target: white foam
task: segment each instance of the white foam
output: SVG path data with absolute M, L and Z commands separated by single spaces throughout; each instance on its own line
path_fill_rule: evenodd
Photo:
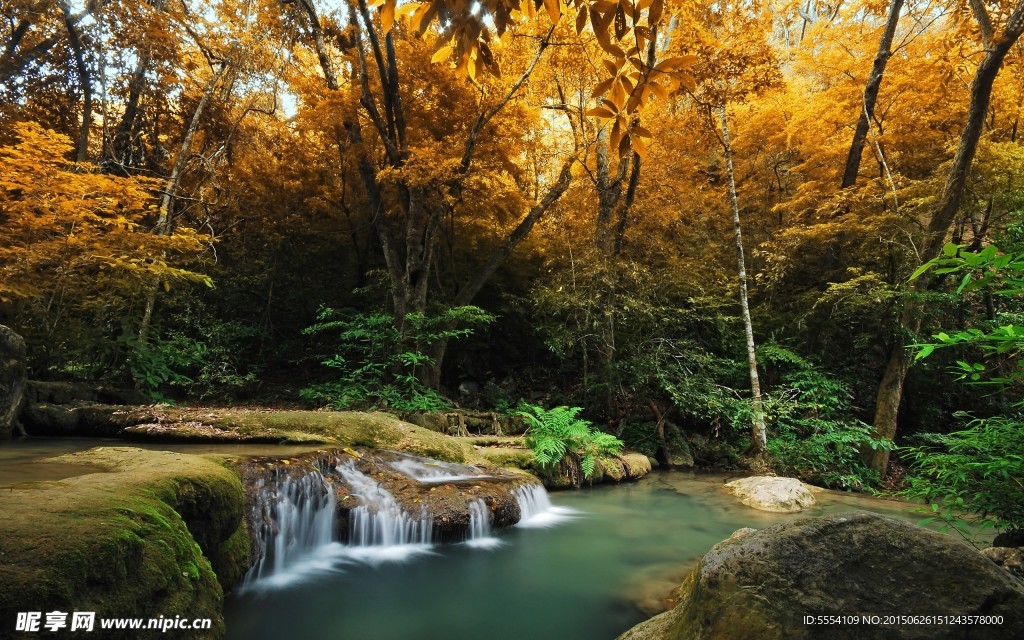
M 546 528 L 553 527 L 565 522 L 579 518 L 584 513 L 573 508 L 553 506 L 548 510 L 520 520 L 515 526 L 522 528 Z
M 477 549 L 492 549 L 504 546 L 505 542 L 502 540 L 492 536 L 487 537 L 471 539 L 465 541 L 464 544 L 469 547 Z
M 385 546 L 346 546 L 342 555 L 342 559 L 352 562 L 356 562 L 373 566 L 390 563 L 402 563 L 420 556 L 434 554 L 434 545 L 428 544 L 398 544 Z
M 301 557 L 292 559 L 284 568 L 265 576 L 247 580 L 238 588 L 241 593 L 266 591 L 287 588 L 300 583 L 308 581 L 322 575 L 341 571 L 339 560 L 343 557 L 346 549 L 341 543 L 331 542 Z
M 548 528 L 573 519 L 579 516 L 582 512 L 566 507 L 559 507 L 553 506 L 547 493 L 542 485 L 531 485 L 520 486 L 513 490 L 513 495 L 516 499 L 520 509 L 520 519 L 516 526 L 523 528 Z

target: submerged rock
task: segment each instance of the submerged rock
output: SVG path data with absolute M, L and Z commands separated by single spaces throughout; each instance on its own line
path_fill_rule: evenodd
M 712 548 L 682 584 L 679 606 L 628 631 L 619 638 L 633 640 L 774 640 L 778 639 L 855 640 L 1014 639 L 1024 637 L 1024 585 L 971 547 L 957 539 L 890 518 L 864 512 L 853 512 L 777 525 L 719 543 Z M 984 616 L 981 620 L 937 621 L 926 616 Z
M 796 512 L 815 505 L 816 501 L 809 486 L 796 479 L 764 476 L 755 476 L 732 481 L 725 485 L 726 490 L 735 495 L 744 505 L 764 511 L 786 513 Z

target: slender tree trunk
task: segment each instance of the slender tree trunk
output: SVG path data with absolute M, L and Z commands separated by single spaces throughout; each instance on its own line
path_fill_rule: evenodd
M 880 40 L 878 50 L 865 86 L 860 114 L 846 162 L 841 185 L 844 190 L 856 183 L 863 151 L 885 69 L 892 54 L 891 47 L 904 0 L 891 0 L 887 21 Z
M 1007 53 L 1024 32 L 1024 0 L 1016 5 L 1002 33 L 995 37 L 989 17 L 979 0 L 972 0 L 971 4 L 976 14 L 985 43 L 985 55 L 976 72 L 971 84 L 969 110 L 954 158 L 938 203 L 931 217 L 927 230 L 927 237 L 921 252 L 921 260 L 926 263 L 939 255 L 962 201 L 965 186 L 983 129 L 995 78 Z M 873 424 L 875 437 L 891 440 L 895 437 L 898 425 L 897 419 L 909 357 L 899 335 L 895 344 L 876 396 L 876 410 Z M 906 303 L 902 317 L 902 326 L 912 334 L 920 328 L 920 303 L 912 298 Z M 866 462 L 882 476 L 886 473 L 889 457 L 888 451 L 870 451 L 865 455 Z M 928 273 L 915 280 L 914 291 L 920 293 L 927 289 L 932 280 Z
M 167 236 L 173 232 L 173 213 L 177 192 L 193 140 L 198 130 L 200 121 L 217 85 L 226 73 L 229 67 L 237 45 L 233 45 L 227 57 L 220 63 L 220 67 L 210 79 L 193 114 L 178 152 L 173 168 L 164 185 L 157 222 L 154 231 L 158 235 Z M 143 316 L 140 325 L 139 336 L 140 342 L 146 342 L 160 282 L 154 282 L 147 295 Z
M 26 347 L 23 337 L 0 323 L 0 440 L 8 438 L 16 431 L 20 436 L 25 434 L 17 418 L 27 378 L 26 367 Z
M 76 71 L 80 81 L 83 95 L 82 120 L 76 152 L 76 161 L 83 162 L 88 158 L 88 146 L 92 117 L 92 104 L 93 100 L 92 75 L 90 71 L 81 30 L 77 24 L 81 18 L 73 15 L 69 3 L 65 0 L 61 4 L 66 30 L 75 61 Z
M 766 445 L 766 423 L 758 372 L 756 353 L 751 317 L 749 309 L 747 280 L 740 214 L 735 182 L 735 176 L 726 110 L 724 104 L 719 109 L 722 131 L 722 140 L 726 162 L 728 178 L 730 203 L 732 212 L 735 239 L 737 250 L 738 270 L 740 289 L 740 299 L 747 349 L 753 413 L 752 422 L 752 453 L 759 454 L 765 451 Z
M 140 52 L 138 60 L 128 83 L 128 98 L 124 106 L 122 115 L 108 145 L 107 153 L 107 161 L 118 168 L 118 172 L 124 175 L 128 175 L 128 169 L 139 164 L 140 158 L 135 158 L 135 142 L 136 123 L 139 113 L 139 106 L 145 85 L 145 75 L 148 69 L 150 59 L 148 53 Z
M 469 304 L 503 263 L 510 253 L 517 247 L 549 209 L 558 201 L 570 185 L 572 177 L 571 170 L 575 159 L 569 159 L 563 166 L 558 179 L 548 190 L 542 200 L 533 207 L 504 241 L 493 249 L 488 259 L 455 294 L 452 301 L 452 306 L 464 306 Z M 428 350 L 430 365 L 426 367 L 421 382 L 436 390 L 440 383 L 441 368 L 448 344 L 448 339 L 441 339 L 432 344 Z

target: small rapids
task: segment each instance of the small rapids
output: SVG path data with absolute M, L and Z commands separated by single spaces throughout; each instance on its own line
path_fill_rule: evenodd
M 502 545 L 502 541 L 492 535 L 491 512 L 484 500 L 477 499 L 469 503 L 470 523 L 466 542 L 469 546 L 477 548 L 494 548 Z
M 305 574 L 329 569 L 331 565 L 330 556 L 335 547 L 333 531 L 336 507 L 335 493 L 320 471 L 311 470 L 298 478 L 286 474 L 283 480 L 276 482 L 261 481 L 250 522 L 256 522 L 257 560 L 243 579 L 243 589 L 251 588 L 258 583 L 267 586 L 286 586 Z
M 341 571 L 353 563 L 373 565 L 406 561 L 414 557 L 434 553 L 438 540 L 447 539 L 436 529 L 434 519 L 425 502 L 411 509 L 407 494 L 404 507 L 380 480 L 361 471 L 354 460 L 331 456 L 319 458 L 313 466 L 302 468 L 294 466 L 258 480 L 249 521 L 253 529 L 255 560 L 239 588 L 243 592 L 285 587 L 322 574 Z M 523 485 L 510 490 L 520 512 L 518 527 L 550 527 L 573 517 L 576 511 L 553 506 L 541 485 Z M 463 479 L 483 480 L 494 476 L 472 473 L 475 468 L 410 457 L 386 462 L 396 471 L 425 485 L 448 483 Z M 465 532 L 464 545 L 478 549 L 495 549 L 506 543 L 494 533 L 495 515 L 489 499 L 475 498 L 468 501 L 468 526 Z
M 553 506 L 547 492 L 543 486 L 530 484 L 512 490 L 520 509 L 520 519 L 516 526 L 522 528 L 545 528 L 554 526 L 578 516 L 581 512 L 570 508 Z
M 413 456 L 406 455 L 401 459 L 387 463 L 395 470 L 421 483 L 428 484 L 488 479 L 494 476 L 477 473 L 466 473 L 467 470 L 473 470 L 472 467 L 442 462 Z
M 369 562 L 404 560 L 420 553 L 429 552 L 433 539 L 433 519 L 424 506 L 415 514 L 403 510 L 388 491 L 377 481 L 356 469 L 352 461 L 346 461 L 335 468 L 351 491 L 350 495 L 359 498 L 362 504 L 350 511 L 348 545 L 354 558 Z

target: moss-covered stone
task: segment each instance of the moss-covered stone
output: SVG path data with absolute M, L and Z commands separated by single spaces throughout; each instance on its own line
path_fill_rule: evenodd
M 382 413 L 299 411 L 266 411 L 243 409 L 208 410 L 198 409 L 179 409 L 167 412 L 158 418 L 126 428 L 120 434 L 133 439 L 184 442 L 217 442 L 303 444 L 322 444 L 398 450 L 452 462 L 468 462 L 473 460 L 471 445 L 454 438 L 404 422 L 389 414 Z
M 660 640 L 906 640 L 978 638 L 997 640 L 1024 637 L 1024 585 L 962 541 L 901 521 L 865 512 L 851 512 L 781 524 L 733 537 L 714 546 L 682 584 L 678 607 L 656 621 L 632 630 L 620 638 Z M 888 617 L 893 614 L 921 618 L 937 615 L 998 616 L 1000 624 L 978 625 L 934 624 L 925 620 L 905 621 Z M 878 621 L 849 624 L 806 624 L 805 616 L 850 616 L 879 615 Z
M 214 558 L 225 575 L 236 575 L 248 566 L 247 544 L 240 545 L 247 552 L 236 550 L 244 505 L 241 484 L 235 473 L 213 460 L 203 457 L 122 447 L 104 447 L 56 458 L 59 462 L 99 465 L 109 470 L 58 481 L 20 485 L 0 493 L 0 585 L 0 621 L 12 625 L 18 611 L 95 611 L 98 617 L 166 617 L 211 618 L 214 627 L 206 633 L 188 632 L 188 638 L 216 638 L 225 633 L 221 610 L 224 593 L 208 557 Z M 136 633 L 107 631 L 97 637 L 136 637 Z

